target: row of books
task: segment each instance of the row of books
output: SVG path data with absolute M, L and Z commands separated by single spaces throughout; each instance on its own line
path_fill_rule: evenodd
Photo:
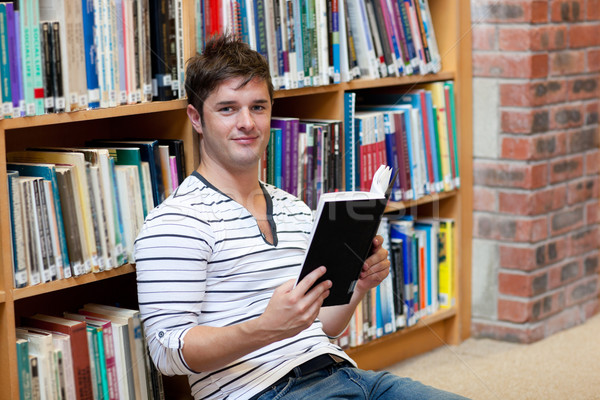
M 2 98 L 2 116 L 6 118 L 120 105 L 156 100 L 167 100 L 185 97 L 183 81 L 184 70 L 182 14 L 182 0 L 20 0 L 0 3 L 0 86 Z
M 342 335 L 334 340 L 343 348 L 358 346 L 372 340 L 416 324 L 420 319 L 432 314 L 439 310 L 453 307 L 455 303 L 455 258 L 453 252 L 455 237 L 454 221 L 450 219 L 414 219 L 410 216 L 400 217 L 383 217 L 378 233 L 384 237 L 384 246 L 388 249 L 391 263 L 390 274 L 379 286 L 367 294 L 357 309 L 348 327 Z
M 7 153 L 8 188 L 10 207 L 14 276 L 14 286 L 18 288 L 89 273 L 113 269 L 133 260 L 133 243 L 148 212 L 160 203 L 181 183 L 185 175 L 184 165 L 183 140 L 97 140 L 87 143 L 87 147 L 59 148 L 39 148 Z
M 273 117 L 271 125 L 271 140 L 259 166 L 261 179 L 294 194 L 315 210 L 320 194 L 335 191 L 369 190 L 372 176 L 379 165 L 388 165 L 399 172 L 391 197 L 392 201 L 413 200 L 428 194 L 452 190 L 460 186 L 456 124 L 454 102 L 453 81 L 431 83 L 403 94 L 389 94 L 370 97 L 363 94 L 358 98 L 355 92 L 345 92 L 345 121 L 326 119 L 303 119 L 291 117 Z
M 91 303 L 85 305 L 76 313 L 65 312 L 62 316 L 39 314 L 22 318 L 21 325 L 16 331 L 17 358 L 19 375 L 19 391 L 21 399 L 72 400 L 117 399 L 131 399 L 156 400 L 164 398 L 161 375 L 150 360 L 138 310 Z
M 381 77 L 433 73 L 441 70 L 440 56 L 427 0 L 196 0 L 197 48 L 202 49 L 207 38 L 222 32 L 231 32 L 240 37 L 268 60 L 275 89 L 288 89 L 344 82 L 358 78 L 376 79 Z

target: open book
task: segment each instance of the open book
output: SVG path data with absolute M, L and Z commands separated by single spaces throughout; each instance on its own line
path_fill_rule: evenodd
M 370 254 L 372 244 L 386 206 L 397 171 L 393 179 L 389 179 L 392 171 L 390 167 L 381 165 L 374 175 L 371 191 L 334 192 L 321 195 L 316 211 L 315 220 L 309 241 L 309 245 L 297 283 L 313 270 L 323 265 L 327 267 L 327 273 L 314 284 L 330 279 L 333 283 L 329 296 L 325 300 L 322 306 L 329 306 L 345 304 L 349 303 L 364 262 Z

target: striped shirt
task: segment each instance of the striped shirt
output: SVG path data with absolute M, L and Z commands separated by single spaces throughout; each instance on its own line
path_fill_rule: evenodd
M 285 282 L 298 276 L 312 225 L 312 213 L 306 205 L 293 196 L 272 186 L 260 183 L 267 203 L 267 214 L 273 235 L 273 244 L 268 243 L 262 235 L 255 218 L 242 206 L 213 186 L 195 171 L 188 177 L 171 196 L 149 214 L 135 244 L 135 253 L 139 303 L 151 357 L 159 370 L 166 375 L 187 374 L 194 399 L 246 399 L 265 389 L 296 366 L 320 354 L 331 353 L 352 361 L 340 348 L 330 343 L 318 319 L 307 329 L 295 336 L 272 344 L 253 352 L 218 370 L 198 373 L 188 367 L 182 356 L 183 338 L 189 329 L 197 325 L 220 327 L 236 324 L 257 317 L 263 313 L 275 289 Z

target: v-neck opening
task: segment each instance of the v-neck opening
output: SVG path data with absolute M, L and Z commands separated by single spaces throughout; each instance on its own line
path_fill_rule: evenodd
M 276 226 L 273 215 L 273 202 L 270 194 L 262 182 L 259 180 L 259 185 L 265 199 L 266 205 L 266 217 L 271 231 L 271 235 L 273 239 L 273 243 L 269 242 L 260 228 L 258 221 L 254 215 L 244 206 L 216 187 L 197 171 L 191 173 L 208 187 L 234 202 L 246 210 L 247 213 L 254 218 L 256 225 L 261 237 L 265 243 L 271 246 L 276 247 L 278 243 L 278 239 Z

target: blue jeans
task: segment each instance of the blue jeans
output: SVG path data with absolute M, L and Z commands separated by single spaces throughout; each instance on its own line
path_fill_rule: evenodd
M 289 379 L 276 385 L 256 398 L 256 400 L 296 400 L 317 399 L 321 400 L 330 399 L 342 399 L 346 400 L 357 399 L 423 400 L 427 399 L 446 400 L 458 400 L 467 398 L 430 387 L 408 378 L 399 377 L 386 372 L 367 371 L 343 365 L 325 368 L 303 377 Z

